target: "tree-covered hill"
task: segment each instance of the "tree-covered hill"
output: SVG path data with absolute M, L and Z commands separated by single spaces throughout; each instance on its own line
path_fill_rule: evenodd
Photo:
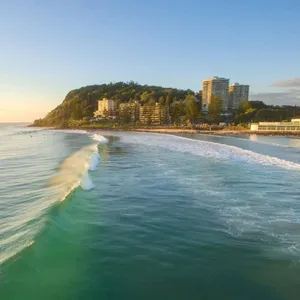
M 68 93 L 63 102 L 49 113 L 42 119 L 35 120 L 34 125 L 37 126 L 63 126 L 70 120 L 79 120 L 85 118 L 89 118 L 93 117 L 93 112 L 97 110 L 97 101 L 105 97 L 116 100 L 118 104 L 133 100 L 138 102 L 144 104 L 150 101 L 160 102 L 163 104 L 169 105 L 174 102 L 185 99 L 189 95 L 194 95 L 195 93 L 190 90 L 182 90 L 157 86 L 141 85 L 134 82 L 119 82 L 115 83 L 88 86 L 73 90 Z

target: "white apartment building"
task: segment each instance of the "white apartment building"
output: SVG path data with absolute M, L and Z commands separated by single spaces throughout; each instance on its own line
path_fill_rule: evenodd
M 222 107 L 222 111 L 226 112 L 228 109 L 228 103 L 229 97 L 228 93 L 229 83 L 229 79 L 220 77 L 214 77 L 209 79 L 203 80 L 202 101 L 202 107 L 203 111 L 208 111 L 208 107 L 211 102 L 213 96 L 217 96 L 221 98 Z
M 102 117 L 106 115 L 107 116 L 113 116 L 115 113 L 115 103 L 113 99 L 109 99 L 105 98 L 103 99 L 98 101 L 98 109 L 95 113 L 94 111 L 94 117 Z

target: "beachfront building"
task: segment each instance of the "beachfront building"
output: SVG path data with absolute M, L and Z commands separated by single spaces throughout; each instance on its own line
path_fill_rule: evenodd
M 146 104 L 140 107 L 139 118 L 140 123 L 143 124 L 155 124 L 159 125 L 169 123 L 170 119 L 168 107 L 167 106 L 165 107 L 159 104 L 160 103 L 155 103 L 155 105 L 152 105 Z
M 240 85 L 239 83 L 235 83 L 229 86 L 229 92 L 228 109 L 231 110 L 235 110 L 239 108 L 241 102 L 244 101 L 248 101 L 249 99 L 249 85 Z
M 226 112 L 228 109 L 228 104 L 229 96 L 228 98 L 229 79 L 215 76 L 215 77 L 209 79 L 203 80 L 202 99 L 202 109 L 205 113 L 206 112 L 208 111 L 208 107 L 212 100 L 213 96 L 217 96 L 220 97 L 222 105 L 222 111 Z
M 251 128 L 249 129 L 252 131 L 288 131 L 292 132 L 299 131 L 300 133 L 300 118 L 296 118 L 298 119 L 292 119 L 291 122 L 263 122 L 255 123 L 251 124 Z
M 119 118 L 124 121 L 126 122 L 130 122 L 134 123 L 138 121 L 139 119 L 140 109 L 140 105 L 137 101 L 130 103 L 121 103 L 119 106 L 118 113 L 119 111 Z
M 109 99 L 105 98 L 103 99 L 98 101 L 98 109 L 95 113 L 94 111 L 94 116 L 95 118 L 100 117 L 113 117 L 115 114 L 115 103 L 113 99 Z

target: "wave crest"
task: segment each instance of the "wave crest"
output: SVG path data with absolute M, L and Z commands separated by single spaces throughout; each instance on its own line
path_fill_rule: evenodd
M 100 144 L 103 144 L 108 143 L 108 139 L 101 135 L 97 134 L 93 134 L 92 139 L 96 141 Z

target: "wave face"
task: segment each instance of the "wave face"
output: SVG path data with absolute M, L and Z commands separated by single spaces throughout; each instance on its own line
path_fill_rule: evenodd
M 6 126 L 1 132 L 0 156 L 0 204 L 1 208 L 0 215 L 0 264 L 34 243 L 35 238 L 44 227 L 48 212 L 55 204 L 65 200 L 72 190 L 80 186 L 84 190 L 88 191 L 95 187 L 88 171 L 95 171 L 99 165 L 100 159 L 98 151 L 98 145 L 83 131 L 72 131 L 24 128 L 22 127 Z M 99 135 L 98 140 L 106 140 Z M 59 160 L 63 162 L 59 166 Z M 82 136 L 78 139 L 79 134 Z
M 99 163 L 99 154 L 95 151 L 97 148 L 96 144 L 91 146 L 87 146 L 76 152 L 66 159 L 60 166 L 58 174 L 51 179 L 50 184 L 60 190 L 62 196 L 61 201 L 63 201 L 68 194 L 75 188 L 80 185 L 84 190 L 89 190 L 93 188 L 93 184 L 87 170 L 95 171 Z

